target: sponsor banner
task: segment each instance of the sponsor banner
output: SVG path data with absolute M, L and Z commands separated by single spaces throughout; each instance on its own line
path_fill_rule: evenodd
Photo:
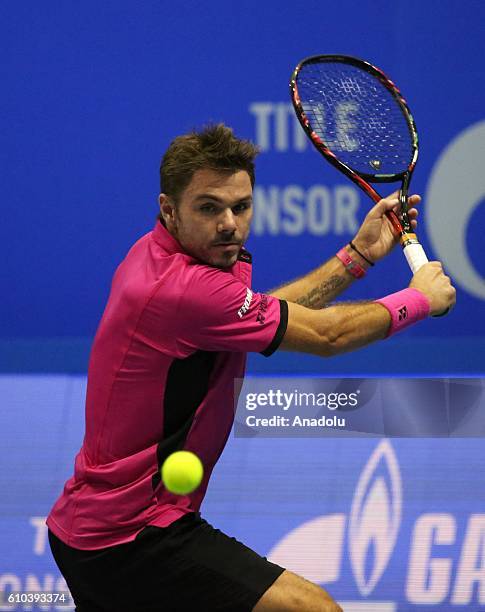
M 345 612 L 484 612 L 485 604 L 485 462 L 481 438 L 370 439 L 367 433 L 363 439 L 254 437 L 238 438 L 231 436 L 213 473 L 201 514 L 216 527 L 281 565 L 324 587 L 340 602 Z M 0 590 L 4 595 L 0 611 L 67 610 L 70 602 L 59 600 L 67 587 L 50 553 L 45 518 L 70 475 L 84 434 L 85 376 L 0 376 L 0 427 L 4 434 L 1 457 L 0 485 L 3 495 L 0 510 Z M 472 403 L 473 383 L 467 395 L 462 394 L 455 404 L 457 414 Z M 11 593 L 18 595 L 18 606 L 5 601 Z M 31 601 L 37 592 L 39 605 Z M 463 411 L 463 424 L 469 417 Z
M 482 511 L 483 491 L 471 493 L 470 484 L 474 481 L 483 490 L 483 476 L 478 477 L 462 475 L 458 493 L 457 486 L 460 480 L 456 450 L 449 441 L 414 441 L 411 446 L 403 441 L 382 440 L 376 443 L 364 460 L 362 442 L 334 440 L 321 459 L 314 457 L 314 485 L 304 490 L 310 481 L 306 471 L 310 463 L 303 452 L 296 474 L 286 476 L 298 495 L 327 507 L 327 513 L 308 512 L 307 518 L 289 519 L 293 527 L 278 538 L 268 553 L 268 558 L 327 588 L 336 598 L 346 612 L 406 612 L 420 609 L 446 611 L 467 609 L 479 612 L 485 610 L 485 515 Z M 292 504 L 286 511 L 297 514 L 296 505 Z M 317 476 L 322 463 L 324 475 Z M 299 477 L 303 482 L 302 486 L 297 485 Z

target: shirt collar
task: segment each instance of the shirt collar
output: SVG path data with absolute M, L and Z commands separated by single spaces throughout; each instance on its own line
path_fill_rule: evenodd
M 153 240 L 160 246 L 161 246 L 163 250 L 169 254 L 180 253 L 186 253 L 178 241 L 173 237 L 162 223 L 158 218 L 153 230 L 152 235 Z
M 176 238 L 169 233 L 169 232 L 158 218 L 153 230 L 152 235 L 153 240 L 168 254 L 182 253 L 188 255 Z M 252 263 L 252 255 L 243 247 L 239 255 L 238 260 L 248 263 Z

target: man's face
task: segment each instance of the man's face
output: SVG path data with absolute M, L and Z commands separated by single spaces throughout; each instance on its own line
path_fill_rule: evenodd
M 209 169 L 202 169 L 195 172 L 191 181 L 183 192 L 176 208 L 165 194 L 160 195 L 160 207 L 169 232 L 175 236 L 185 250 L 194 257 L 207 264 L 221 268 L 227 268 L 235 263 L 241 248 L 248 237 L 252 215 L 252 189 L 249 174 L 243 170 L 232 173 L 220 172 Z

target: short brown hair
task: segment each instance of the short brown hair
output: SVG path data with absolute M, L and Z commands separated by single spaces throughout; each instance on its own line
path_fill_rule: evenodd
M 260 149 L 248 140 L 239 140 L 230 128 L 220 123 L 205 126 L 199 131 L 194 130 L 173 140 L 162 158 L 160 168 L 160 186 L 161 192 L 166 194 L 177 204 L 182 193 L 188 185 L 196 171 L 205 168 L 232 173 L 238 170 L 245 170 L 248 174 L 253 187 L 255 182 L 255 166 L 254 161 Z M 160 213 L 157 217 L 163 221 Z

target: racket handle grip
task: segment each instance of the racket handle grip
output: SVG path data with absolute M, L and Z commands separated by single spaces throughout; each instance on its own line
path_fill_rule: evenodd
M 404 254 L 411 269 L 414 275 L 425 263 L 429 261 L 423 248 L 421 244 L 417 240 L 409 243 L 403 247 Z
M 421 244 L 417 240 L 413 240 L 404 245 L 403 248 L 404 254 L 411 269 L 414 275 L 425 263 L 429 261 L 423 248 Z M 435 317 L 440 317 L 446 315 L 450 311 L 449 307 L 446 310 L 437 314 L 431 316 Z

